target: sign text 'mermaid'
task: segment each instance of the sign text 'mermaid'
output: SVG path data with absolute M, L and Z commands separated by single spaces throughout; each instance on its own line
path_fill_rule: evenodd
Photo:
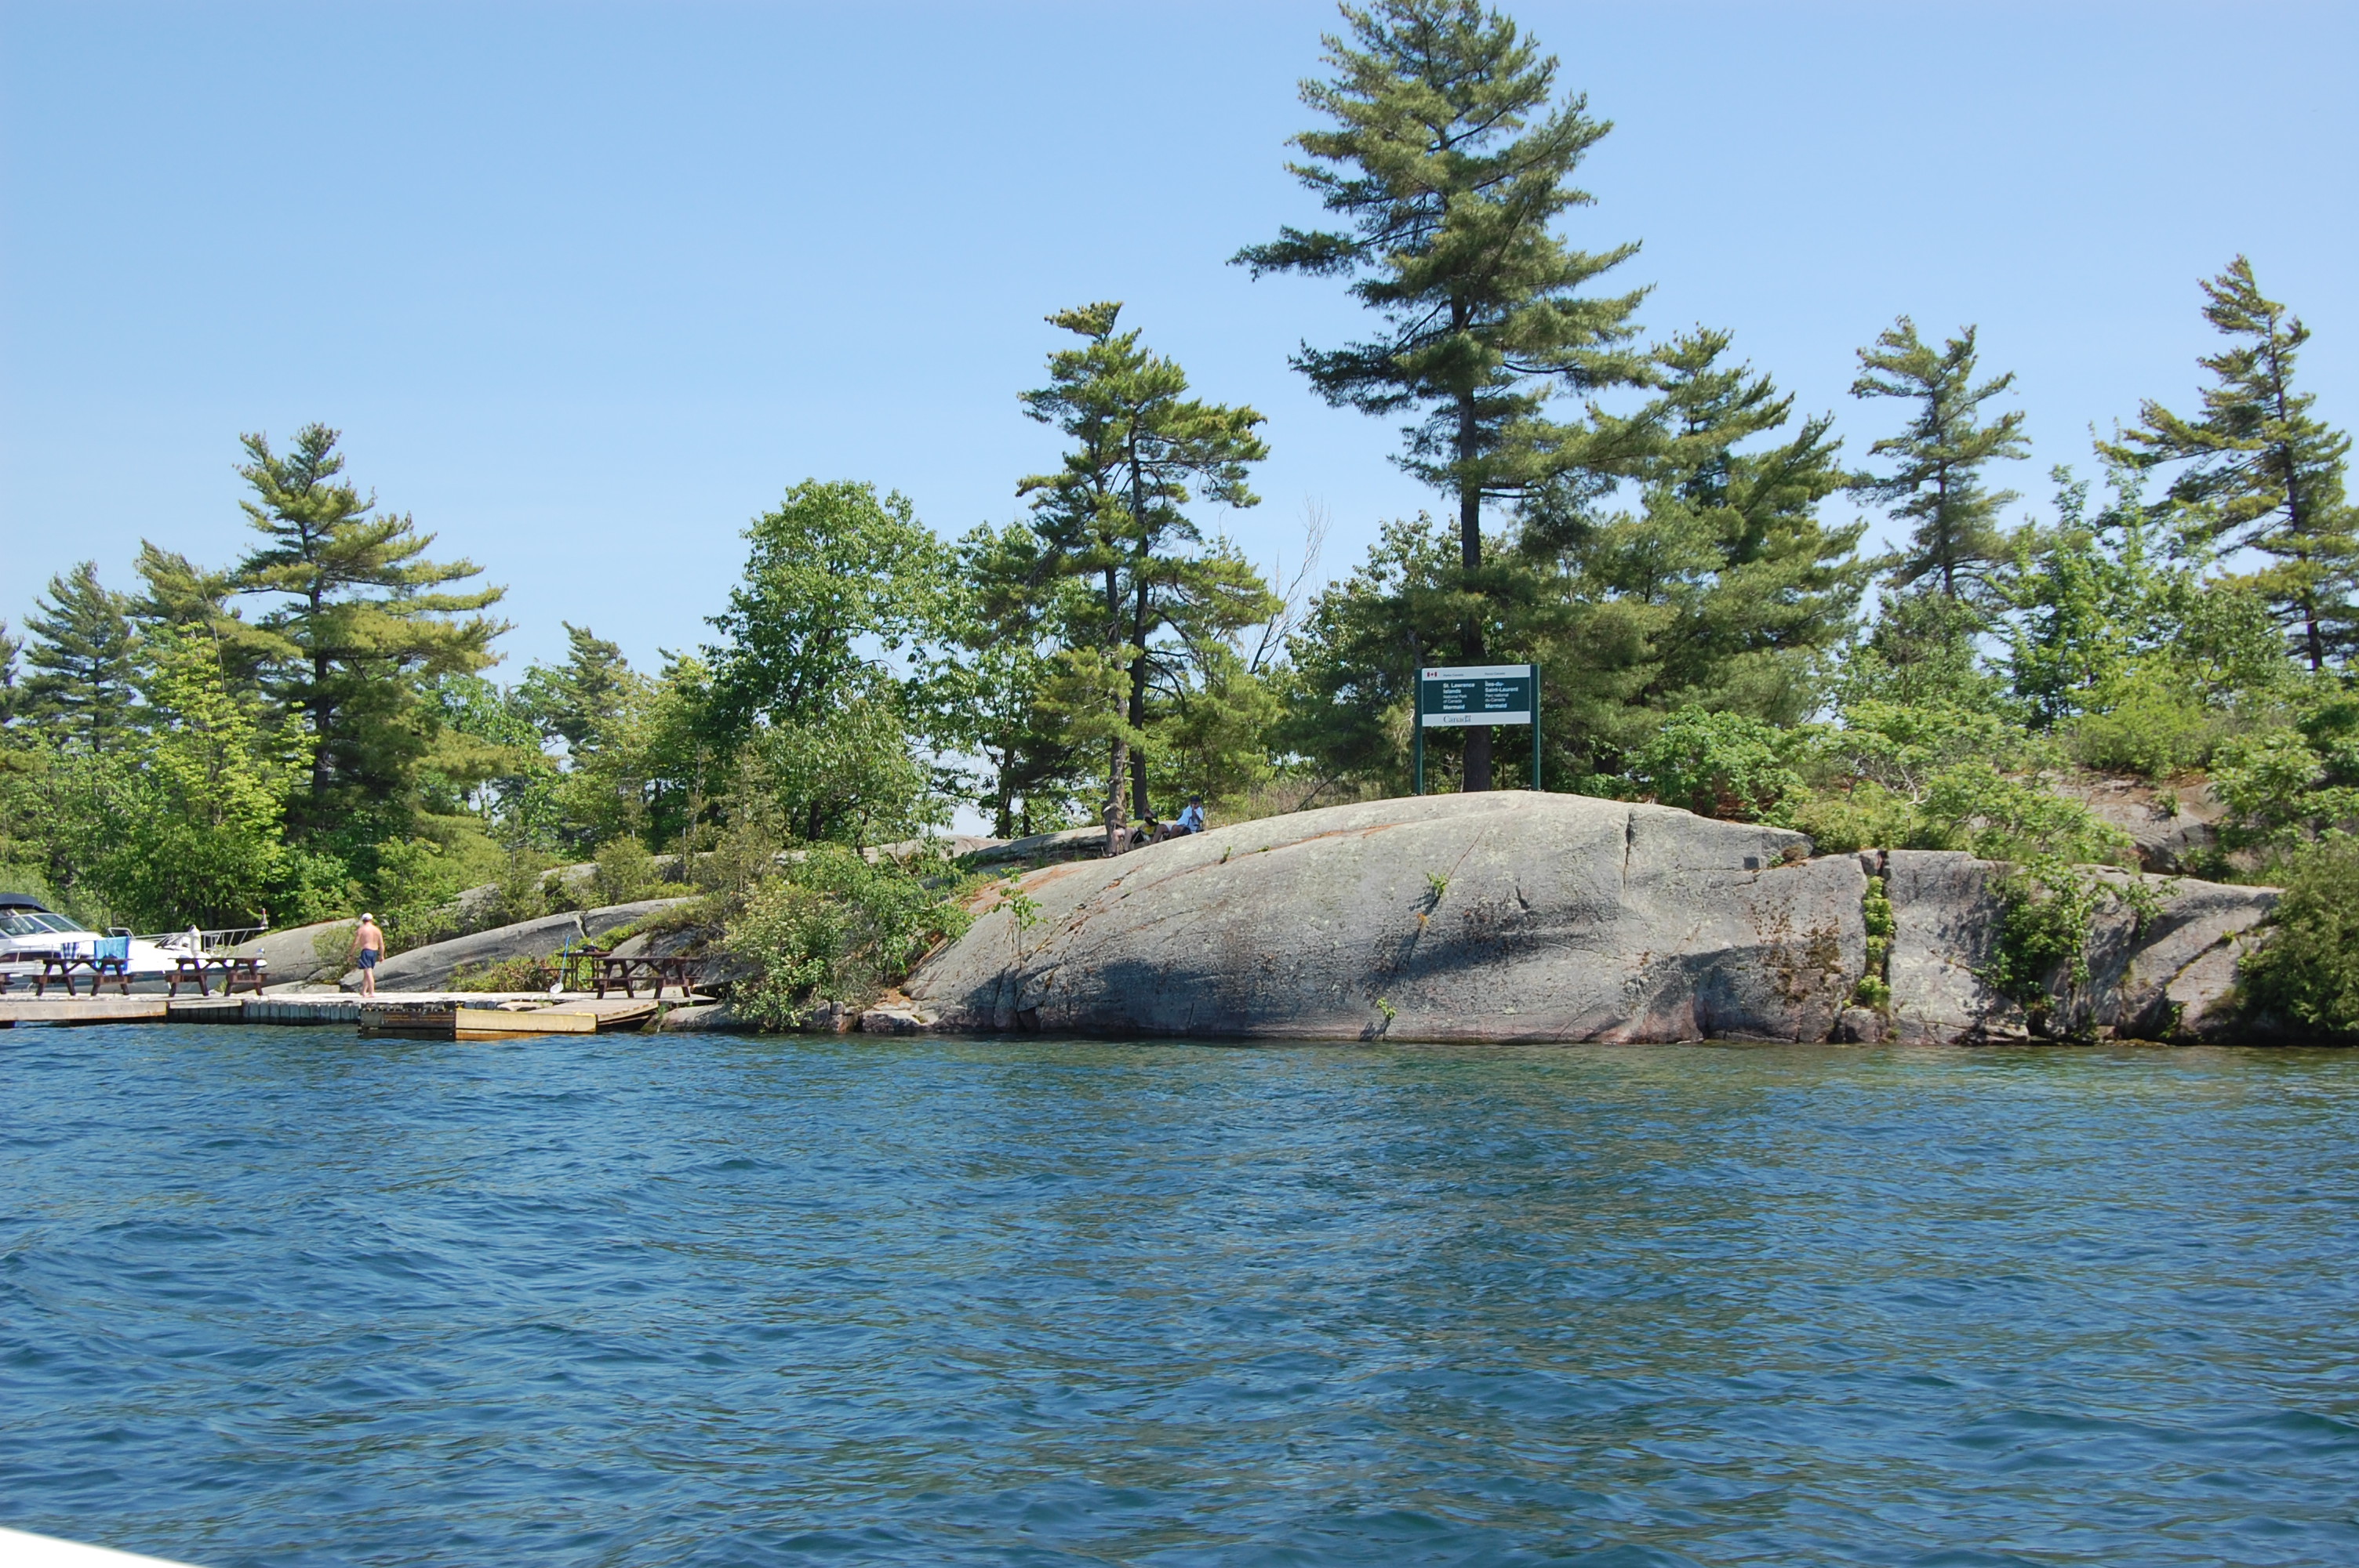
M 1537 666 L 1528 664 L 1494 665 L 1421 668 L 1419 684 L 1419 715 L 1423 727 L 1458 727 L 1492 724 L 1530 724 L 1533 720 L 1533 696 L 1537 682 Z

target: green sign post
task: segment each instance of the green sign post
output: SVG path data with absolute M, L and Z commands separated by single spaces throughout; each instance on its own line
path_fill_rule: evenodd
M 1541 788 L 1541 731 L 1539 719 L 1539 673 L 1536 664 L 1420 668 L 1418 687 L 1418 720 L 1413 739 L 1415 793 L 1424 794 L 1424 730 L 1429 728 L 1457 728 L 1476 725 L 1528 725 L 1532 731 L 1532 789 Z

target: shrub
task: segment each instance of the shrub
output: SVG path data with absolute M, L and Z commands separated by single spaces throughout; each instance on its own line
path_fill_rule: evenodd
M 2133 773 L 2158 781 L 2179 777 L 2205 766 L 2231 730 L 2229 716 L 2202 703 L 2189 681 L 2165 670 L 2144 669 L 2118 684 L 2104 711 L 2086 713 L 2072 722 L 2066 747 L 2082 765 L 2097 771 Z
M 1854 781 L 1849 788 L 1806 795 L 1794 806 L 1790 825 L 1810 836 L 1821 854 L 1905 845 L 1911 841 L 1916 816 L 1912 803 L 1871 780 Z
M 559 974 L 555 958 L 524 956 L 481 965 L 461 965 L 455 968 L 448 989 L 464 992 L 543 992 L 558 982 Z
M 596 856 L 591 881 L 597 903 L 603 905 L 625 903 L 653 896 L 661 882 L 655 859 L 636 834 L 625 834 L 603 846 Z
M 1786 825 L 1803 784 L 1784 758 L 1781 732 L 1759 720 L 1739 714 L 1689 708 L 1677 711 L 1634 757 L 1632 779 L 1656 800 L 1709 816 Z
M 2244 964 L 2241 981 L 2245 1004 L 2343 1043 L 2359 1041 L 2359 838 L 2336 834 L 2297 850 L 2287 862 L 2286 896 L 2277 910 L 2275 929 L 2267 944 Z
M 824 1002 L 864 1000 L 883 985 L 899 980 L 936 940 L 963 932 L 971 918 L 956 902 L 919 876 L 888 860 L 872 866 L 861 855 L 839 845 L 814 845 L 778 874 L 752 889 L 741 914 L 728 923 L 724 942 L 729 953 L 754 971 L 731 995 L 734 1011 L 762 1029 L 799 1028 Z

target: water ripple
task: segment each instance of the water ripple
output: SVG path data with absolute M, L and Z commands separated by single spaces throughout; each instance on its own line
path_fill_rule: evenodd
M 1996 1564 L 2359 1563 L 2359 1056 L 2325 1054 L 1851 1052 L 1809 1048 L 1254 1051 L 1185 1045 L 554 1037 L 495 1047 L 361 1041 L 343 1031 L 148 1028 L 14 1031 L 0 1050 L 0 1522 L 213 1564 Z

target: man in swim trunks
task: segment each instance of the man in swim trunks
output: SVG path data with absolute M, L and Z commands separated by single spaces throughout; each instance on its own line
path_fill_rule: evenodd
M 384 952 L 385 939 L 371 913 L 364 913 L 353 936 L 353 947 L 348 952 L 348 957 L 356 956 L 361 974 L 361 995 L 364 997 L 375 996 L 375 969 Z

